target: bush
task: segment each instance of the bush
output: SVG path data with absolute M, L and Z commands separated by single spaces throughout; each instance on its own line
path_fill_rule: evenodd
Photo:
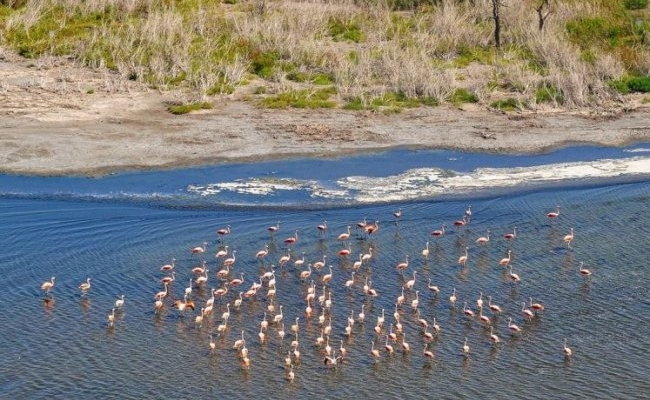
M 513 98 L 509 98 L 504 100 L 498 100 L 490 103 L 490 107 L 504 111 L 512 111 L 524 108 L 521 102 Z
M 646 8 L 648 4 L 648 0 L 625 0 L 624 3 L 624 7 L 628 10 L 637 10 Z
M 562 104 L 564 103 L 564 99 L 562 91 L 552 86 L 544 85 L 535 91 L 535 101 L 538 103 L 553 103 Z
M 463 88 L 457 88 L 452 94 L 449 99 L 450 102 L 454 104 L 473 103 L 477 103 L 479 100 L 477 95 L 468 91 L 467 89 Z
M 177 115 L 186 114 L 192 111 L 203 109 L 212 109 L 212 104 L 208 102 L 194 102 L 194 103 L 175 105 L 171 105 L 168 107 L 168 111 L 173 114 Z
M 644 77 L 638 77 L 630 78 L 627 82 L 627 87 L 633 92 L 650 93 L 650 76 L 646 76 Z

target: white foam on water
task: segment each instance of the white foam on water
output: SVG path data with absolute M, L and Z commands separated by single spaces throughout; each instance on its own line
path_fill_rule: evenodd
M 541 185 L 561 181 L 567 181 L 641 175 L 650 175 L 650 157 L 633 157 L 635 158 L 599 160 L 595 161 L 562 163 L 525 167 L 505 168 L 480 168 L 467 173 L 437 168 L 417 168 L 407 170 L 400 174 L 382 177 L 356 176 L 343 177 L 327 188 L 317 181 L 286 178 L 253 178 L 227 182 L 188 186 L 188 191 L 203 196 L 215 195 L 226 192 L 259 196 L 271 196 L 281 191 L 305 191 L 310 197 L 323 200 L 353 202 L 359 204 L 395 202 L 438 197 L 444 195 L 459 195 L 481 191 L 535 185 Z

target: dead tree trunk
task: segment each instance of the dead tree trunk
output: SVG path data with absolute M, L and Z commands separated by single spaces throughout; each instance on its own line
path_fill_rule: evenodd
M 550 6 L 550 0 L 541 0 L 540 4 L 539 5 L 536 9 L 536 10 L 538 17 L 538 27 L 539 31 L 543 31 L 545 21 L 547 18 L 551 13 Z M 544 10 L 546 7 L 546 13 Z
M 495 25 L 494 35 L 495 45 L 499 49 L 501 45 L 501 40 L 500 35 L 501 27 L 500 14 L 501 0 L 492 0 L 492 5 L 493 17 Z

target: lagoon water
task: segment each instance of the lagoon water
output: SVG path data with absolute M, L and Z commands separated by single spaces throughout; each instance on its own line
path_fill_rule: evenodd
M 574 147 L 536 156 L 514 156 L 404 150 L 332 160 L 297 160 L 117 174 L 101 178 L 0 176 L 0 274 L 0 334 L 4 342 L 0 364 L 0 398 L 177 398 L 349 398 L 360 396 L 395 398 L 649 398 L 650 362 L 645 350 L 650 346 L 650 268 L 650 144 L 642 143 L 622 148 Z M 224 287 L 215 273 L 224 267 L 215 253 L 226 246 L 237 253 L 228 279 L 244 276 L 244 283 L 215 301 L 214 311 L 199 327 L 194 323 L 212 288 Z M 177 311 L 172 305 L 196 276 L 190 269 L 206 260 L 209 280 L 206 286 L 191 285 L 196 310 Z M 500 315 L 483 308 L 501 342 L 495 346 L 483 322 L 463 315 L 464 303 L 478 314 L 476 300 L 481 296 L 504 309 Z M 274 264 L 277 294 L 269 298 L 267 283 L 237 309 L 233 301 Z M 413 290 L 404 290 L 406 302 L 397 308 L 403 329 L 390 355 L 384 349 L 404 283 L 417 271 Z M 159 269 L 175 258 L 175 280 L 162 312 L 154 312 L 154 294 L 163 289 L 160 279 L 170 273 Z M 315 344 L 331 321 L 330 344 L 338 356 L 341 344 L 347 350 L 343 364 L 330 368 L 324 364 L 325 346 Z M 295 379 L 289 383 L 284 361 L 295 338 L 289 327 L 299 318 L 299 361 L 293 366 Z M 333 281 L 324 286 L 320 279 L 330 271 L 327 266 L 303 282 L 298 274 L 325 257 L 332 270 Z M 237 351 L 231 348 L 244 330 L 251 366 L 245 369 Z M 372 247 L 374 256 L 354 274 L 354 286 L 346 288 L 355 261 Z M 521 311 L 532 299 L 546 306 L 534 319 L 525 319 Z M 440 333 L 427 342 L 419 318 L 441 325 Z M 306 295 L 312 279 L 316 289 L 312 318 L 305 317 Z M 379 230 L 367 236 L 355 226 L 361 220 L 378 221 Z M 512 250 L 512 269 L 522 280 L 513 283 L 508 270 L 498 264 Z M 344 334 L 348 316 L 356 317 L 363 307 L 366 323 L 355 322 L 349 337 Z M 107 320 L 116 299 L 124 293 L 125 303 L 110 326 Z M 282 341 L 276 334 L 282 325 L 271 322 L 281 306 L 286 335 Z M 54 289 L 46 296 L 39 287 L 52 276 L 56 277 Z M 469 205 L 472 212 L 469 224 L 459 227 L 452 222 L 461 219 Z M 225 332 L 217 332 L 228 303 L 231 313 Z M 317 297 L 331 292 L 331 308 L 324 310 Z M 336 237 L 352 225 L 351 240 L 342 244 Z M 90 276 L 91 291 L 81 296 L 78 286 Z M 263 319 L 270 321 L 264 343 L 258 336 Z M 374 328 L 383 309 L 386 322 L 378 335 Z M 366 280 L 379 294 L 375 298 L 363 293 Z M 190 249 L 208 241 L 205 254 L 193 254 Z M 490 241 L 483 247 L 475 242 L 490 229 Z M 401 273 L 394 267 L 409 255 L 409 266 Z M 268 244 L 270 253 L 262 261 L 254 255 Z M 508 318 L 522 329 L 514 336 L 508 330 Z M 437 239 L 430 233 L 446 224 L 446 234 Z M 517 237 L 508 243 L 502 236 L 516 227 Z M 456 260 L 468 250 L 468 263 L 463 269 Z M 220 238 L 215 230 L 231 225 L 231 233 Z M 560 205 L 560 216 L 552 220 L 545 215 Z M 298 232 L 298 242 L 289 246 L 282 241 Z M 568 247 L 563 239 L 573 227 L 575 237 Z M 373 342 L 382 355 L 378 360 L 369 354 Z M 579 264 L 593 271 L 589 278 L 579 274 Z M 564 340 L 574 353 L 569 359 L 563 355 Z M 315 227 L 326 221 L 329 230 L 323 235 Z M 280 230 L 273 236 L 266 229 L 280 222 Z M 466 357 L 461 350 L 466 337 L 471 352 Z M 410 307 L 417 292 L 419 315 Z M 428 289 L 429 280 L 440 288 L 438 295 Z M 351 256 L 338 256 L 340 248 L 350 248 Z M 293 257 L 285 266 L 278 265 L 281 256 Z M 433 360 L 423 357 L 424 346 L 434 354 Z M 448 300 L 454 289 L 458 299 L 455 306 Z M 429 240 L 429 259 L 421 254 Z M 293 266 L 304 254 L 305 266 Z M 324 311 L 326 318 L 322 326 L 317 319 Z M 404 341 L 410 345 L 409 353 L 401 350 Z M 210 334 L 216 349 L 209 350 Z M 392 214 L 402 209 L 399 221 Z

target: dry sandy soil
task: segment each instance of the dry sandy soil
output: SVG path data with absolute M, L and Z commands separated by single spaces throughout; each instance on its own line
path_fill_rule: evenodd
M 126 81 L 108 73 L 79 68 L 57 59 L 25 60 L 0 49 L 0 172 L 37 175 L 97 175 L 126 170 L 164 168 L 226 162 L 253 161 L 298 157 L 337 157 L 341 155 L 384 150 L 397 147 L 471 150 L 500 153 L 534 153 L 572 144 L 584 143 L 619 146 L 636 141 L 650 141 L 650 106 L 632 98 L 607 109 L 562 111 L 549 110 L 521 113 L 501 113 L 479 106 L 420 108 L 389 115 L 380 113 L 336 110 L 267 110 L 237 98 L 215 99 L 213 109 L 179 116 L 172 115 L 166 109 L 170 101 L 182 99 L 183 93 L 150 91 L 134 82 Z

